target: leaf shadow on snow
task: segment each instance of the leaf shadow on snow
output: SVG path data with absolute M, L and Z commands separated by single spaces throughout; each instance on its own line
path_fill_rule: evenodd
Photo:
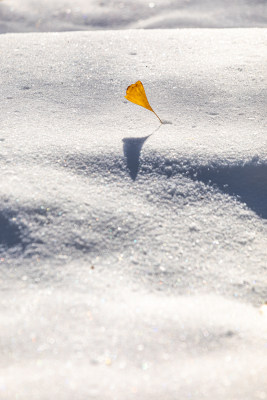
M 0 252 L 9 249 L 19 248 L 24 251 L 25 247 L 25 244 L 22 238 L 22 233 L 21 228 L 18 224 L 12 212 L 3 210 L 0 213 Z
M 267 164 L 261 164 L 250 163 L 243 165 L 221 166 L 203 166 L 193 170 L 188 170 L 188 175 L 191 179 L 201 181 L 206 184 L 210 185 L 214 185 L 219 188 L 219 190 L 227 194 L 237 197 L 240 201 L 244 203 L 252 210 L 263 219 L 267 219 Z
M 130 176 L 134 182 L 136 178 L 138 173 L 139 167 L 139 160 L 141 151 L 143 146 L 145 142 L 151 135 L 149 135 L 144 137 L 138 138 L 131 137 L 122 139 L 123 143 L 123 152 L 127 162 L 127 167 L 129 171 Z
M 16 245 L 20 244 L 20 232 L 17 226 L 13 223 L 4 215 L 0 214 L 0 247 L 12 247 Z
M 147 139 L 154 134 L 160 129 L 162 125 L 159 125 L 152 133 L 144 137 L 137 138 L 133 137 L 126 138 L 122 139 L 123 145 L 123 153 L 127 163 L 127 167 L 129 171 L 130 176 L 134 182 L 137 177 L 139 169 L 139 161 L 142 148 Z

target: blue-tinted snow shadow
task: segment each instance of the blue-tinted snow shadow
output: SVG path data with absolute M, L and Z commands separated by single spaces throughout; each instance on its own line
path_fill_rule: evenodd
M 22 245 L 21 234 L 20 230 L 16 223 L 12 221 L 12 218 L 8 216 L 1 212 L 0 215 L 0 252 L 5 249 L 14 247 L 20 245 Z
M 122 139 L 123 143 L 123 153 L 127 163 L 127 167 L 129 171 L 129 174 L 134 182 L 137 177 L 138 173 L 140 164 L 139 161 L 142 148 L 147 139 L 158 131 L 162 125 L 161 125 L 157 127 L 157 128 L 154 132 L 149 135 L 142 137 L 137 138 L 135 137 L 131 137 Z M 165 123 L 171 123 L 167 121 L 166 121 Z
M 193 170 L 189 170 L 187 174 L 191 179 L 201 181 L 206 184 L 211 185 L 215 185 L 224 193 L 237 197 L 239 201 L 244 203 L 262 218 L 267 219 L 267 164 L 248 163 L 248 164 L 237 166 L 225 166 L 199 167 Z
M 127 165 L 128 171 L 129 169 L 129 174 L 134 182 L 137 177 L 137 176 L 139 168 L 139 164 L 140 154 L 143 146 L 145 142 L 151 135 L 148 135 L 148 136 L 137 138 L 132 137 L 123 139 L 123 152 L 126 159 Z

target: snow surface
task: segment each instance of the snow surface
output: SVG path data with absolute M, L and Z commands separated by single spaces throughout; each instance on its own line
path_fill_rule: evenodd
M 266 29 L 207 30 L 203 29 L 187 30 L 135 30 L 96 32 L 11 34 L 0 36 L 1 72 L 0 191 L 1 331 L 0 398 L 5 400 L 96 399 L 165 399 L 235 399 L 250 400 L 267 398 L 267 318 L 258 308 L 266 301 L 267 211 L 266 69 Z M 138 79 L 142 80 L 152 107 L 165 122 L 162 126 L 151 112 L 126 101 L 124 97 L 126 87 Z
M 64 31 L 77 30 L 151 28 L 222 28 L 245 27 L 267 27 L 267 0 L 146 0 L 36 0 L 1 0 L 0 5 L 0 32 Z

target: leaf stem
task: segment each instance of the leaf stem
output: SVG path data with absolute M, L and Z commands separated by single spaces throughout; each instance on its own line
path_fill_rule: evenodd
M 161 123 L 162 124 L 163 124 L 162 120 L 161 120 L 154 110 L 153 111 L 153 112 L 159 120 Z

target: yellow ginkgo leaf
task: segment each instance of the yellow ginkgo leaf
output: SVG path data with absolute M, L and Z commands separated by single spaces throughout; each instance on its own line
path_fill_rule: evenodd
M 158 116 L 154 111 L 150 105 L 147 99 L 144 87 L 141 81 L 137 81 L 136 83 L 129 86 L 128 87 L 126 91 L 126 95 L 125 98 L 130 101 L 147 109 L 153 112 L 157 117 L 160 121 L 162 123 L 161 119 Z

